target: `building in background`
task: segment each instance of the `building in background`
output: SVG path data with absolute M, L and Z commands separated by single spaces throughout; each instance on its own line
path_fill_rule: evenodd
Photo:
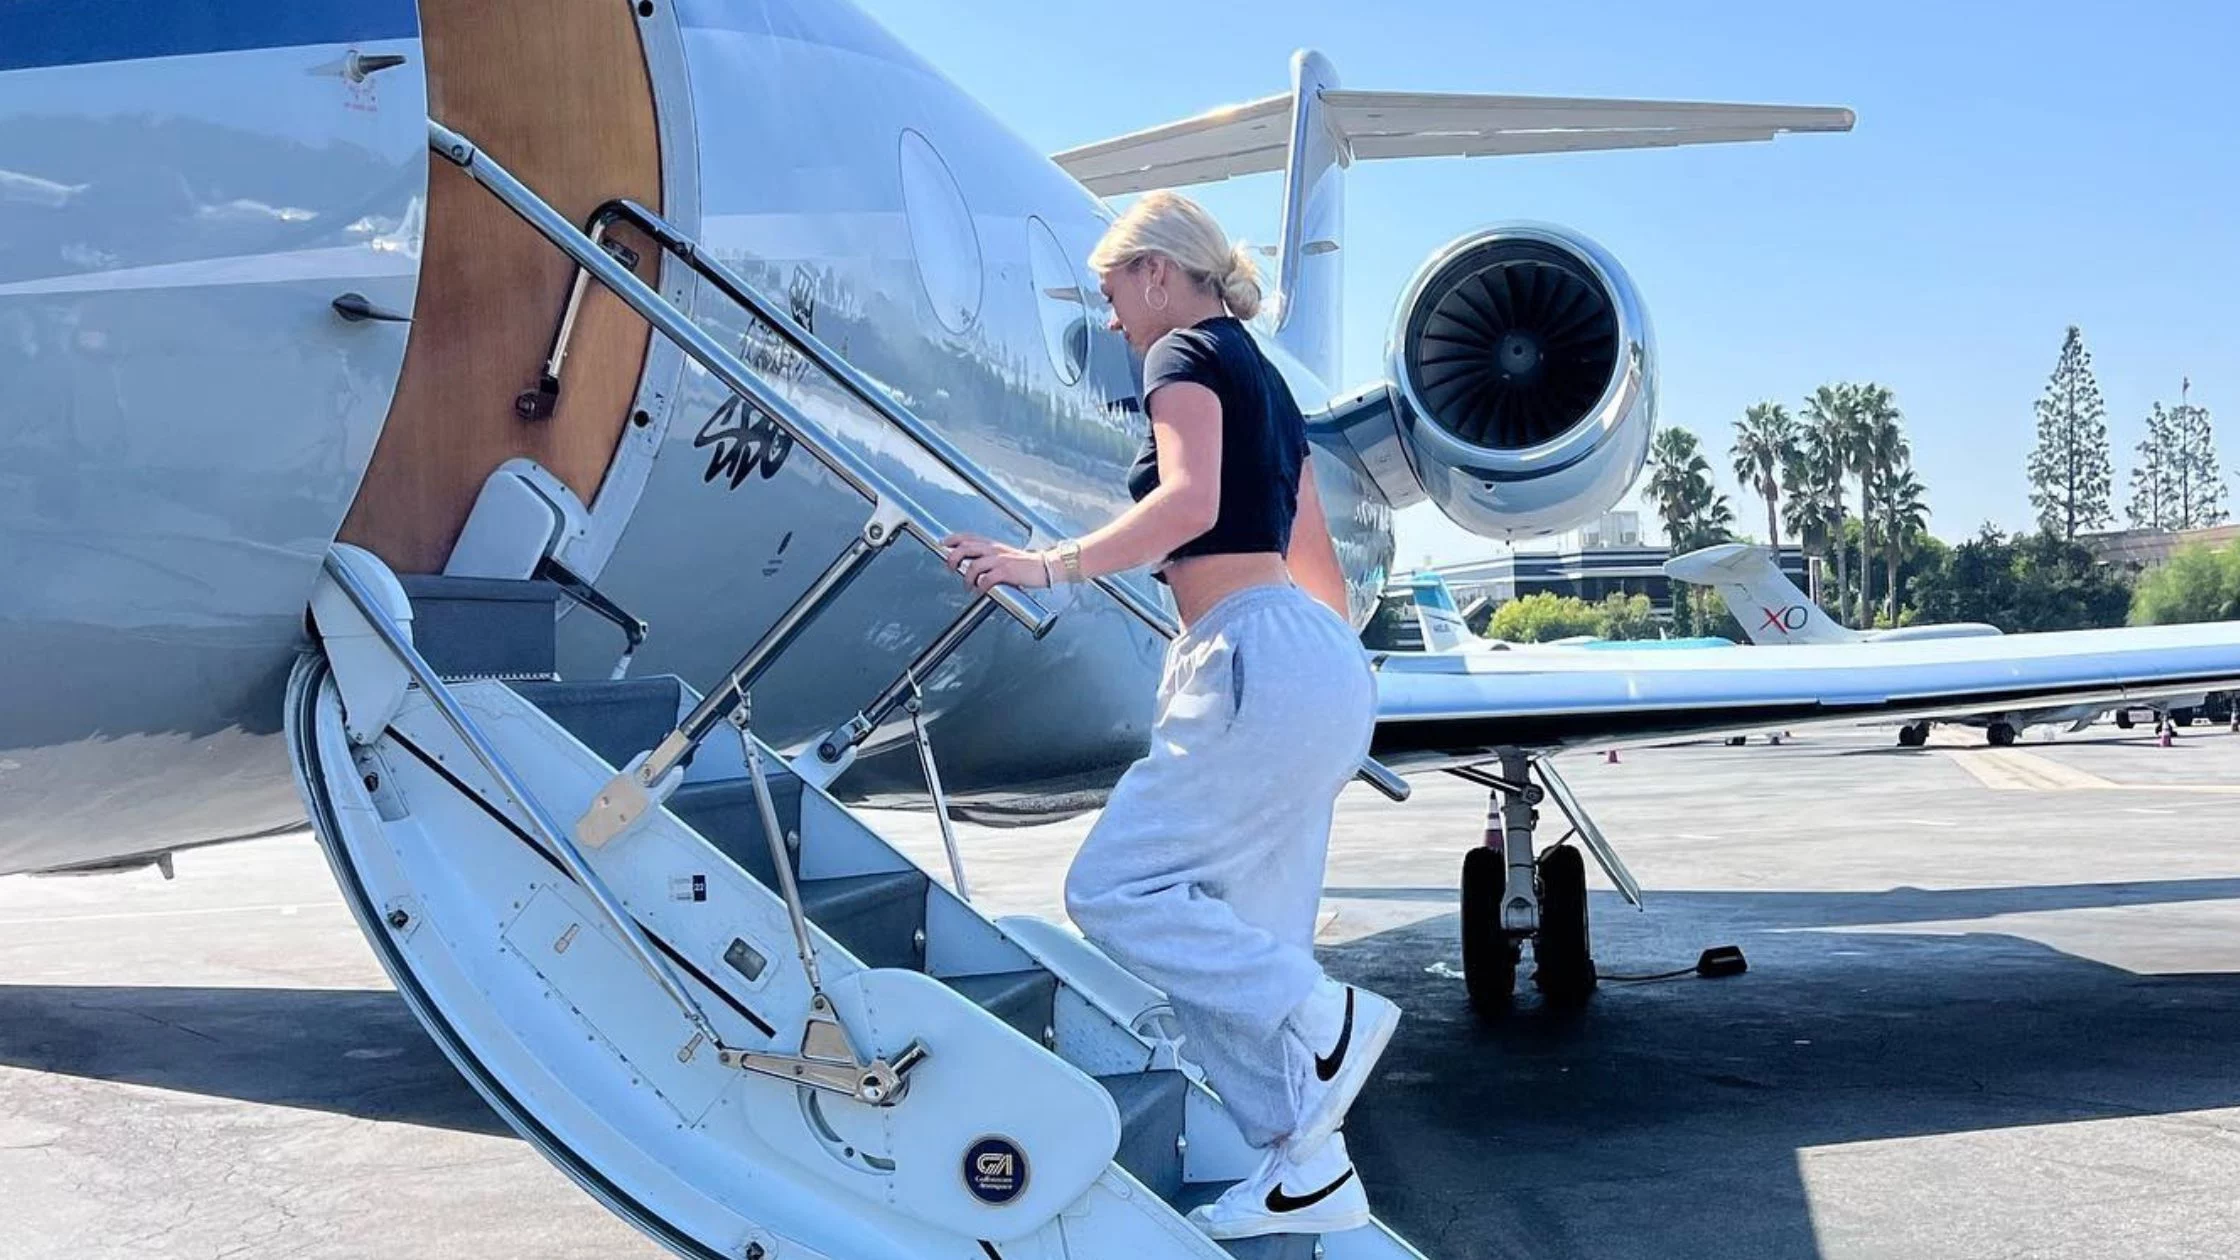
M 2103 564 L 2126 567 L 2136 572 L 2162 565 L 2180 547 L 2197 544 L 2221 547 L 2240 539 L 2240 525 L 2220 525 L 2188 530 L 2138 529 L 2079 534 L 2076 541 L 2092 551 L 2096 559 Z

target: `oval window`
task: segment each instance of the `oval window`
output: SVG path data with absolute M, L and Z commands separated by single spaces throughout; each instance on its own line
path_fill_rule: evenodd
M 1089 352 L 1089 316 L 1084 292 L 1075 269 L 1050 228 L 1039 218 L 1029 217 L 1028 226 L 1031 276 L 1047 352 L 1060 379 L 1069 386 L 1081 380 Z
M 900 167 L 905 212 L 921 283 L 939 321 L 952 332 L 966 332 L 979 313 L 982 291 L 982 254 L 971 214 L 953 174 L 931 143 L 913 129 L 902 132 Z

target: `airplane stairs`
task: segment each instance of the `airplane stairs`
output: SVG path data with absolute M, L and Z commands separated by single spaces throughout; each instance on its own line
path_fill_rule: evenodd
M 1183 1219 L 1255 1163 L 1215 1096 L 1114 996 L 1143 989 L 1079 939 L 1053 927 L 993 922 L 927 875 L 822 789 L 794 774 L 741 723 L 699 744 L 668 800 L 601 844 L 577 825 L 636 757 L 659 744 L 702 699 L 675 677 L 563 682 L 551 676 L 554 589 L 547 582 L 395 577 L 371 555 L 343 546 L 331 558 L 313 609 L 325 651 L 305 657 L 290 686 L 288 722 L 302 788 L 346 898 L 402 994 L 456 1064 L 505 1119 L 594 1196 L 680 1255 L 747 1260 L 807 1257 L 1014 1260 L 1168 1257 L 1365 1260 L 1419 1255 L 1381 1224 L 1329 1237 L 1280 1236 L 1215 1245 Z M 794 885 L 815 952 L 801 958 L 785 893 Z

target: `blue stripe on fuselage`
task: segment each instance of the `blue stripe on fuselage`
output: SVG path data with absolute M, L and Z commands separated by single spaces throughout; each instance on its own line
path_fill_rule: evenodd
M 0 0 L 0 71 L 270 48 L 416 38 L 419 32 L 416 0 Z

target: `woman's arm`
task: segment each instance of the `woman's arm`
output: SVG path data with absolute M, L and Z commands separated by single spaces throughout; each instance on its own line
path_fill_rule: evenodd
M 1296 514 L 1286 559 L 1295 581 L 1311 595 L 1328 606 L 1351 625 L 1346 582 L 1314 477 L 1311 449 L 1301 468 Z
M 1204 385 L 1179 381 L 1155 389 L 1148 406 L 1159 459 L 1160 485 L 1109 524 L 1079 538 L 1081 575 L 1085 579 L 1129 570 L 1161 559 L 1212 527 L 1219 515 L 1222 424 L 1219 397 Z M 1002 544 L 977 535 L 957 534 L 943 541 L 945 561 L 982 592 L 994 585 L 1043 587 L 1044 554 Z M 1051 575 L 1062 579 L 1052 559 Z
M 1159 462 L 1159 485 L 1142 500 L 1108 524 L 1078 539 L 1083 577 L 1122 572 L 1159 560 L 1212 528 L 1219 516 L 1222 430 L 1220 401 L 1211 388 L 1191 382 L 1174 382 L 1153 392 L 1149 407 Z

